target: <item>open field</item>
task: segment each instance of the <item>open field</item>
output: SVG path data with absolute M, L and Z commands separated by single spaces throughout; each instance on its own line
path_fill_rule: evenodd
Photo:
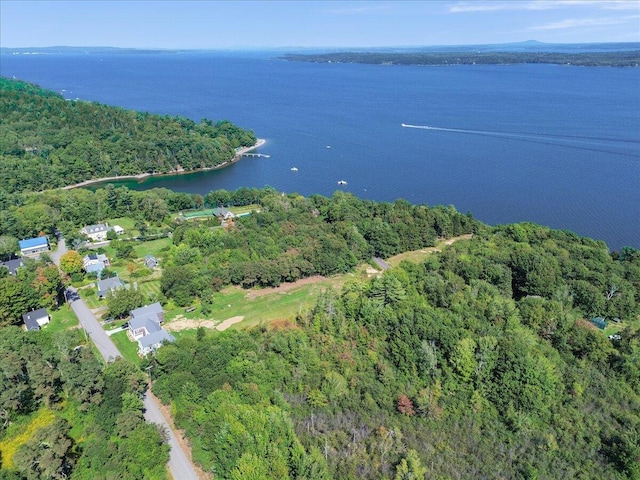
M 340 289 L 346 280 L 368 275 L 363 268 L 356 273 L 335 276 L 328 278 L 318 276 L 273 288 L 243 290 L 240 286 L 228 287 L 214 295 L 212 312 L 206 316 L 201 313 L 201 306 L 192 312 L 186 312 L 184 308 L 173 307 L 169 305 L 165 309 L 168 326 L 172 320 L 177 320 L 183 325 L 187 324 L 185 320 L 191 320 L 194 330 L 199 326 L 217 326 L 232 318 L 243 317 L 242 321 L 231 323 L 228 328 L 249 327 L 265 322 L 277 320 L 294 318 L 298 313 L 306 311 L 314 306 L 320 294 L 330 288 Z M 205 320 L 213 320 L 213 323 L 204 323 Z
M 472 238 L 471 234 L 463 235 L 447 239 L 437 241 L 435 246 L 402 253 L 385 260 L 391 267 L 396 267 L 403 261 L 408 261 L 414 263 L 419 263 L 425 260 L 432 253 L 441 251 L 446 246 L 461 240 L 468 240 Z

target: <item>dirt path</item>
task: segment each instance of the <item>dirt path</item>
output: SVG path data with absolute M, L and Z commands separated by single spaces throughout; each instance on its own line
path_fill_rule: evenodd
M 298 287 L 305 285 L 319 282 L 327 278 L 323 276 L 318 275 L 309 277 L 293 282 L 282 283 L 279 287 L 263 288 L 256 290 L 251 290 L 246 294 L 246 298 L 252 299 L 267 295 L 274 293 L 279 293 L 284 294 Z

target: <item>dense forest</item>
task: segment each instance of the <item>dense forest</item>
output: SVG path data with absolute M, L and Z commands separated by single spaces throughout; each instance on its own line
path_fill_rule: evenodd
M 120 217 L 131 219 L 140 236 L 110 243 L 117 259 L 129 257 L 137 241 L 171 235 L 161 252 L 160 301 L 181 307 L 211 302 L 223 286 L 268 287 L 318 274 L 328 276 L 350 272 L 363 263 L 434 245 L 438 239 L 467 235 L 442 250 L 366 278 L 351 277 L 340 290 L 326 290 L 314 306 L 290 318 L 244 330 L 190 332 L 143 361 L 140 368 L 122 360 L 103 365 L 79 331 L 46 330 L 26 333 L 17 327 L 25 310 L 40 307 L 60 310 L 62 286 L 70 281 L 46 257 L 27 261 L 14 277 L 0 268 L 0 479 L 164 479 L 168 451 L 161 431 L 144 422 L 142 396 L 150 373 L 154 392 L 166 403 L 191 443 L 194 459 L 218 479 L 580 478 L 640 479 L 640 251 L 629 247 L 611 253 L 603 242 L 528 223 L 490 227 L 451 207 L 368 201 L 340 191 L 331 196 L 287 194 L 268 188 L 213 191 L 203 196 L 157 189 L 141 192 L 118 188 L 33 191 L 124 171 L 131 161 L 136 172 L 202 166 L 230 159 L 236 147 L 255 142 L 254 135 L 227 124 L 141 114 L 85 102 L 70 102 L 30 84 L 3 80 L 0 89 L 0 259 L 8 258 L 17 250 L 17 239 L 61 231 L 70 246 L 81 243 L 80 226 Z M 208 207 L 254 205 L 254 212 L 221 225 L 216 217 L 187 220 L 180 212 Z M 610 336 L 593 324 L 596 316 L 607 320 L 617 333 Z
M 416 52 L 406 53 L 384 52 L 349 52 L 314 54 L 288 54 L 281 58 L 291 61 L 302 61 L 320 63 L 356 63 L 390 65 L 462 65 L 513 64 L 557 64 L 562 65 L 585 66 L 640 67 L 640 51 L 630 51 L 574 53 L 540 52 L 508 52 L 486 51 L 470 52 L 466 51 L 446 52 Z
M 120 479 L 166 479 L 166 463 L 168 459 L 168 447 L 164 441 L 164 432 L 144 421 L 142 395 L 146 387 L 146 375 L 136 367 L 121 359 L 106 365 L 99 361 L 79 331 L 31 334 L 16 327 L 4 327 L 0 336 L 0 436 L 0 451 L 5 455 L 0 460 L 0 479 L 53 479 L 95 480 Z
M 36 191 L 69 185 L 96 178 L 147 173 L 166 173 L 181 169 L 188 170 L 217 166 L 234 158 L 236 148 L 256 144 L 255 135 L 226 121 L 215 122 L 205 119 L 198 123 L 186 118 L 155 115 L 122 109 L 85 101 L 69 101 L 57 94 L 27 83 L 0 77 L 0 186 L 5 192 Z
M 640 301 L 640 252 L 631 249 L 610 256 L 604 244 L 567 233 L 527 224 L 483 229 L 471 240 L 458 242 L 420 264 L 405 263 L 370 281 L 353 280 L 340 291 L 327 291 L 314 308 L 273 329 L 267 325 L 249 331 L 206 333 L 163 347 L 150 362 L 155 392 L 172 407 L 178 425 L 188 432 L 196 459 L 218 478 L 368 478 L 550 478 L 619 479 L 640 477 L 640 332 L 637 324 Z M 610 340 L 588 320 L 595 311 L 623 316 L 631 325 L 618 340 Z

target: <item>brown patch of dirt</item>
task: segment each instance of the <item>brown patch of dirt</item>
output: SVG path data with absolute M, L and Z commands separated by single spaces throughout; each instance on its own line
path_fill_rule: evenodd
M 178 331 L 191 329 L 195 329 L 200 327 L 209 328 L 209 329 L 214 328 L 217 322 L 211 320 L 197 319 L 191 319 L 181 318 L 177 317 L 176 319 L 163 325 L 163 328 L 168 331 Z
M 274 293 L 286 294 L 289 291 L 298 287 L 309 284 L 317 283 L 326 279 L 326 277 L 318 275 L 298 280 L 299 281 L 293 282 L 282 283 L 279 287 L 264 288 L 257 290 L 251 290 L 246 294 L 246 298 L 252 299 L 267 295 Z
M 242 322 L 241 321 L 245 318 L 242 316 L 236 316 L 225 320 L 219 325 L 215 328 L 221 332 L 225 330 L 236 323 Z
M 268 322 L 271 329 L 279 331 L 284 330 L 295 329 L 299 329 L 300 327 L 288 319 L 278 319 Z

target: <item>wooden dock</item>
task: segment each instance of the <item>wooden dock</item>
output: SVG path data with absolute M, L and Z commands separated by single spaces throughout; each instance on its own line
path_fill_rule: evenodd
M 251 157 L 257 157 L 266 158 L 270 158 L 270 155 L 258 153 L 243 153 L 242 156 Z

